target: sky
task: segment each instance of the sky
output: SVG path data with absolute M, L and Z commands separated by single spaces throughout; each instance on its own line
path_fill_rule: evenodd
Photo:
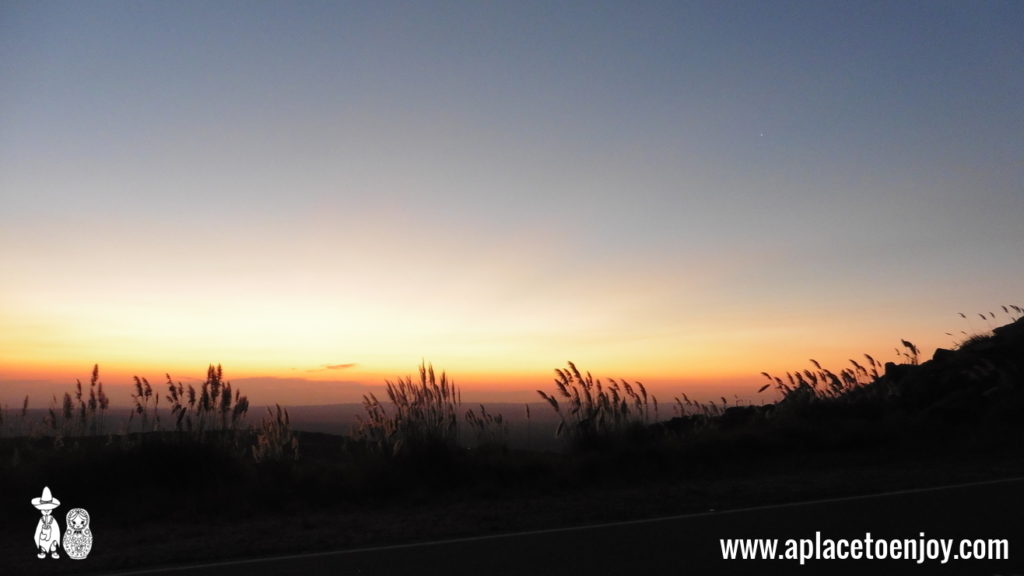
M 134 374 L 156 381 L 201 378 L 211 362 L 258 391 L 256 401 L 301 404 L 358 400 L 364 388 L 412 373 L 422 360 L 450 373 L 469 399 L 532 400 L 568 360 L 598 376 L 643 380 L 663 398 L 684 392 L 743 394 L 761 386 L 761 373 L 807 368 L 809 357 L 837 370 L 864 352 L 893 361 L 901 338 L 916 342 L 924 354 L 1008 320 L 999 306 L 1024 303 L 1024 9 L 1020 2 L 65 2 L 0 0 L 0 403 L 63 389 L 99 364 L 108 387 L 124 386 Z

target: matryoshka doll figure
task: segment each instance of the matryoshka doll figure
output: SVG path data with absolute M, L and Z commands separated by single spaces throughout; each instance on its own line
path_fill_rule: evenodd
M 66 552 L 71 559 L 79 560 L 86 558 L 90 551 L 93 543 L 93 537 L 89 526 L 90 518 L 88 512 L 81 508 L 74 508 L 68 512 L 66 518 L 67 522 L 63 545 Z

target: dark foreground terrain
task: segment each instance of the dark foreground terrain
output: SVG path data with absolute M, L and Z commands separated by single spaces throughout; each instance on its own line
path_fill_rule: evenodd
M 908 459 L 899 464 L 843 466 L 834 461 L 792 469 L 725 469 L 675 480 L 656 478 L 626 482 L 586 483 L 494 491 L 465 488 L 411 490 L 361 503 L 348 502 L 344 492 L 320 491 L 321 508 L 282 492 L 278 497 L 296 503 L 292 508 L 272 502 L 276 495 L 250 496 L 204 510 L 154 494 L 149 501 L 126 486 L 122 498 L 67 486 L 59 496 L 66 505 L 89 508 L 96 542 L 91 555 L 84 561 L 36 559 L 31 534 L 39 514 L 30 506 L 11 515 L 2 533 L 4 574 L 106 573 L 328 552 L 598 524 L 695 513 L 697 518 L 576 533 L 538 535 L 513 539 L 338 557 L 327 564 L 323 558 L 245 567 L 246 573 L 403 574 L 413 567 L 431 567 L 426 573 L 467 573 L 485 568 L 489 573 L 513 574 L 548 557 L 528 573 L 557 574 L 572 566 L 585 567 L 599 574 L 617 574 L 627 565 L 701 573 L 796 573 L 800 565 L 782 561 L 719 561 L 719 538 L 809 538 L 818 530 L 833 537 L 860 537 L 866 532 L 896 538 L 916 538 L 920 532 L 943 538 L 1007 538 L 1011 544 L 1009 562 L 958 562 L 945 567 L 932 562 L 922 568 L 894 562 L 868 564 L 874 573 L 924 573 L 999 574 L 1022 573 L 1021 481 L 928 493 L 891 495 L 878 500 L 832 500 L 848 496 L 1024 476 L 1024 460 L 961 454 L 952 459 Z M 803 573 L 838 573 L 836 563 L 816 562 Z M 820 499 L 827 500 L 806 509 L 785 504 Z M 781 507 L 732 514 L 730 510 L 776 505 Z M 4 493 L 4 506 L 16 511 L 9 491 Z M 225 573 L 223 565 L 205 573 Z
M 823 370 L 817 383 L 808 374 L 783 391 L 783 400 L 766 406 L 697 411 L 671 421 L 626 427 L 604 434 L 585 420 L 562 452 L 514 450 L 496 442 L 469 448 L 425 441 L 386 451 L 364 439 L 312 433 L 297 434 L 298 458 L 287 449 L 253 458 L 253 432 L 223 431 L 199 436 L 168 432 L 66 438 L 59 444 L 48 436 L 0 438 L 0 574 L 101 573 L 404 544 L 716 511 L 705 519 L 638 525 L 602 535 L 531 536 L 501 544 L 513 549 L 490 550 L 499 540 L 480 541 L 467 548 L 402 548 L 381 561 L 353 555 L 338 570 L 360 569 L 365 573 L 406 573 L 405 567 L 429 562 L 429 573 L 475 570 L 508 574 L 553 546 L 561 554 L 547 566 L 537 564 L 530 573 L 565 572 L 567 565 L 599 574 L 621 573 L 621 565 L 641 556 L 656 558 L 655 568 L 674 572 L 714 567 L 718 537 L 809 537 L 816 529 L 850 537 L 865 531 L 912 538 L 922 531 L 936 537 L 1008 538 L 1011 560 L 994 564 L 963 562 L 942 569 L 975 574 L 1020 573 L 1020 482 L 949 491 L 764 510 L 751 516 L 726 510 L 1024 476 L 1024 323 L 1018 321 L 922 363 L 891 364 L 869 381 L 834 385 Z M 47 485 L 62 504 L 54 513 L 63 530 L 66 511 L 79 506 L 90 511 L 94 546 L 87 560 L 37 560 L 31 537 L 40 513 L 29 503 Z M 784 562 L 748 561 L 723 572 L 790 573 L 834 573 L 825 563 L 803 568 Z M 856 566 L 877 573 L 909 573 L 906 566 L 883 563 Z M 307 562 L 301 572 L 328 570 L 327 565 Z M 504 560 L 516 550 L 520 564 Z
M 1024 478 L 867 496 L 729 510 L 719 510 L 665 518 L 399 545 L 174 567 L 146 572 L 155 576 L 180 574 L 265 576 L 295 574 L 357 574 L 386 576 L 393 574 L 432 573 L 476 575 L 484 565 L 488 574 L 498 575 L 587 573 L 606 574 L 658 573 L 723 574 L 790 574 L 802 571 L 833 574 L 1001 574 L 1018 573 L 1020 545 L 1009 548 L 1009 560 L 963 559 L 958 549 L 918 560 L 862 558 L 857 560 L 787 559 L 782 545 L 776 552 L 782 559 L 723 559 L 721 538 L 776 538 L 780 543 L 792 538 L 809 556 L 816 533 L 831 540 L 862 539 L 869 533 L 876 539 L 917 538 L 923 531 L 929 537 L 960 539 L 996 538 L 1019 543 L 1023 531 L 1018 519 L 1024 511 L 1024 501 L 1017 496 L 1024 487 Z M 1000 510 L 998 514 L 978 514 L 979 510 Z

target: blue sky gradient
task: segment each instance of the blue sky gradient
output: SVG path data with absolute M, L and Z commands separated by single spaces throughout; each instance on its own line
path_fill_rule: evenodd
M 539 379 L 569 358 L 612 376 L 739 380 L 762 369 L 801 366 L 806 358 L 883 350 L 903 336 L 937 347 L 962 328 L 956 312 L 986 312 L 1024 299 L 1024 6 L 1015 2 L 363 2 L 3 2 L 0 6 L 0 296 L 0 364 L 11 376 L 83 374 L 92 362 L 139 370 L 222 362 L 245 374 L 276 377 L 326 364 L 357 363 L 369 378 L 411 370 L 422 356 L 483 381 L 508 374 Z

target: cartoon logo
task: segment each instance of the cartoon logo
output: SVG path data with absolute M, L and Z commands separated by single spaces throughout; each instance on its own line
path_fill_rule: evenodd
M 31 504 L 41 511 L 42 516 L 37 525 L 34 540 L 37 548 L 38 558 L 45 559 L 48 553 L 54 560 L 60 557 L 58 551 L 62 544 L 60 526 L 51 512 L 62 504 L 53 496 L 49 487 L 44 487 L 40 497 L 32 499 Z M 90 514 L 83 508 L 74 508 L 66 514 L 67 530 L 63 542 L 63 548 L 71 559 L 80 560 L 86 558 L 92 549 L 93 537 L 90 527 Z
M 49 488 L 45 486 L 40 497 L 31 499 L 32 505 L 41 511 L 42 516 L 37 525 L 35 532 L 35 541 L 39 558 L 44 559 L 48 553 L 55 559 L 59 558 L 58 550 L 60 541 L 60 528 L 52 514 L 52 510 L 60 506 L 60 501 L 53 497 Z

